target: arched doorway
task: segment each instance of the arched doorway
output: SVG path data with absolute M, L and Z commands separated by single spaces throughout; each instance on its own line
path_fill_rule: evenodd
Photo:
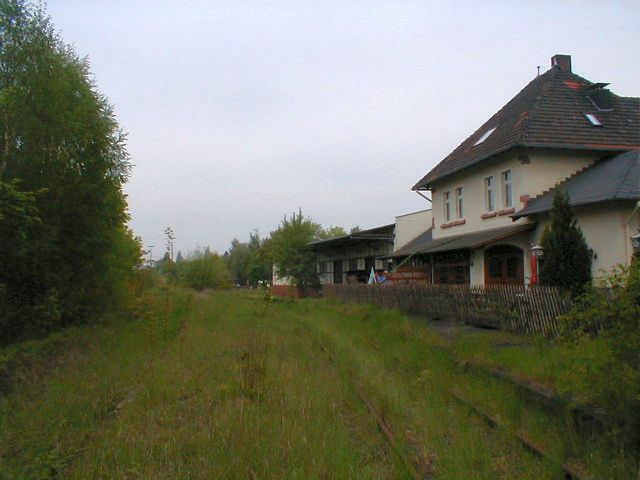
M 501 284 L 524 285 L 524 255 L 523 250 L 517 247 L 508 245 L 498 245 L 486 249 L 484 255 L 485 284 Z

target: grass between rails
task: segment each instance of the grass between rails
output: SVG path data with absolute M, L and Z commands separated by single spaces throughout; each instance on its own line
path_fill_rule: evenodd
M 378 479 L 408 478 L 408 472 L 378 430 L 377 423 L 358 394 L 363 394 L 392 425 L 398 446 L 425 472 L 439 479 L 562 478 L 557 462 L 539 459 L 523 448 L 508 432 L 488 428 L 469 409 L 453 401 L 447 390 L 455 387 L 460 393 L 500 418 L 514 431 L 520 429 L 549 445 L 556 460 L 577 459 L 598 478 L 630 478 L 627 459 L 590 440 L 571 435 L 568 425 L 524 404 L 504 385 L 460 372 L 450 354 L 443 350 L 440 338 L 397 313 L 315 300 L 266 304 L 256 296 L 234 292 L 197 295 L 173 291 L 148 296 L 141 318 L 71 333 L 65 353 L 45 375 L 22 375 L 0 402 L 0 478 L 374 478 Z
M 368 360 L 353 362 L 366 367 L 362 374 L 370 384 L 379 383 L 374 390 L 383 405 L 388 403 L 390 409 L 397 408 L 393 415 L 393 422 L 416 425 L 414 431 L 423 445 L 436 446 L 438 478 L 492 478 L 491 468 L 497 468 L 493 478 L 563 478 L 554 469 L 560 464 L 568 464 L 590 474 L 591 478 L 636 478 L 638 469 L 637 456 L 598 434 L 589 435 L 575 430 L 573 416 L 552 415 L 542 407 L 523 400 L 517 390 L 492 376 L 466 372 L 458 366 L 458 358 L 448 351 L 448 343 L 428 329 L 416 327 L 414 322 L 395 312 L 382 311 L 370 306 L 343 305 L 324 302 L 336 311 L 332 321 L 313 304 L 307 318 L 319 315 L 314 325 L 335 342 L 339 350 L 350 350 L 345 360 L 361 358 L 368 350 Z M 452 427 L 464 414 L 457 413 L 449 418 L 446 411 L 436 409 L 451 402 L 447 390 L 452 390 L 495 418 L 507 427 L 508 432 L 521 435 L 544 447 L 545 452 L 554 460 L 550 465 L 530 465 L 514 452 L 513 438 L 498 440 L 489 447 L 466 425 Z M 487 457 L 475 449 L 490 451 L 495 462 L 477 470 L 479 460 Z M 458 455 L 466 449 L 468 457 L 476 457 L 466 465 Z M 451 444 L 452 429 L 454 435 L 461 444 Z M 468 446 L 463 443 L 473 438 L 477 443 Z M 442 396 L 437 400 L 428 397 L 438 395 Z

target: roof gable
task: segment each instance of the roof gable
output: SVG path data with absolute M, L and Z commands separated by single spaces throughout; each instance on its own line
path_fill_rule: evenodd
M 599 110 L 589 97 L 595 84 L 567 70 L 556 66 L 534 79 L 503 107 L 437 165 L 414 186 L 414 190 L 428 188 L 431 183 L 514 147 L 565 148 L 612 151 L 627 150 L 640 147 L 640 98 L 611 95 L 611 108 L 606 111 Z M 602 128 L 591 125 L 584 113 L 595 113 L 602 123 Z M 477 143 L 482 136 L 492 128 L 496 128 L 484 141 Z

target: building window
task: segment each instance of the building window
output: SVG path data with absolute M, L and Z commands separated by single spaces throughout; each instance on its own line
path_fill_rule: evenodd
M 470 284 L 470 261 L 469 254 L 465 252 L 455 253 L 437 254 L 432 258 L 433 264 L 434 283 L 439 284 Z
M 502 173 L 502 188 L 503 204 L 504 208 L 509 208 L 513 206 L 512 183 L 512 178 L 511 171 L 509 170 Z
M 495 184 L 493 175 L 485 178 L 485 207 L 486 211 L 491 212 L 495 210 Z
M 603 126 L 600 120 L 596 115 L 589 113 L 585 113 L 585 116 L 593 126 L 599 127 Z
M 474 146 L 476 146 L 480 144 L 486 140 L 496 129 L 498 127 L 493 127 L 485 132 L 475 143 Z
M 444 218 L 445 222 L 449 222 L 451 218 L 451 211 L 450 196 L 450 192 L 448 191 L 443 193 L 443 198 Z
M 460 219 L 464 218 L 464 206 L 463 187 L 460 187 L 456 189 L 456 202 L 457 218 Z

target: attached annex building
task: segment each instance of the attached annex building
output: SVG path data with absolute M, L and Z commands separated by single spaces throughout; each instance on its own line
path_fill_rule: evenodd
M 353 233 L 348 235 L 324 240 L 317 240 L 309 244 L 316 255 L 317 269 L 321 284 L 362 283 L 367 283 L 372 269 L 378 274 L 383 273 L 387 274 L 393 267 L 391 255 L 420 236 L 424 232 L 425 226 L 431 224 L 431 209 L 419 211 L 397 216 L 394 223 Z M 402 271 L 402 277 L 409 279 L 424 279 L 424 271 L 420 268 L 416 269 L 409 266 Z

